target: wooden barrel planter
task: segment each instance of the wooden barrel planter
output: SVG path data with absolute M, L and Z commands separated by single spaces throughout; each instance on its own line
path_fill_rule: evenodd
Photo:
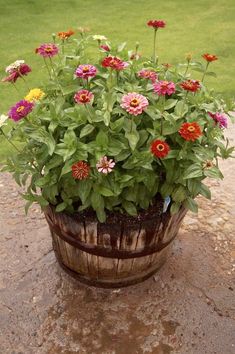
M 182 221 L 186 213 L 186 209 L 182 207 L 177 214 L 171 215 L 169 211 L 163 212 L 163 201 L 150 210 L 141 212 L 137 217 L 131 217 L 120 214 L 110 214 L 105 223 L 99 223 L 93 213 L 84 215 L 79 213 L 71 214 L 63 212 L 55 213 L 55 208 L 51 205 L 46 208 L 44 212 L 51 231 L 53 246 L 57 259 L 62 267 L 71 275 L 83 282 L 94 286 L 112 288 L 125 286 L 137 283 L 146 279 L 156 272 L 165 261 L 169 252 L 172 242 L 177 234 Z

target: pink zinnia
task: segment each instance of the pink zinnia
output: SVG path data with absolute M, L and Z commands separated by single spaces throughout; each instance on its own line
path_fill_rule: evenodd
M 98 171 L 104 174 L 107 174 L 111 172 L 115 165 L 115 163 L 112 158 L 108 160 L 107 156 L 102 156 L 98 162 L 97 162 L 96 166 Z
M 158 94 L 159 96 L 164 95 L 170 95 L 174 93 L 175 91 L 175 84 L 173 82 L 163 81 L 159 81 L 153 84 L 154 92 Z
M 32 111 L 34 104 L 31 102 L 25 100 L 21 100 L 12 107 L 11 108 L 8 114 L 9 118 L 10 118 L 15 121 L 18 121 L 25 117 Z
M 149 27 L 153 27 L 154 29 L 163 28 L 166 26 L 166 22 L 162 20 L 151 20 L 147 22 L 147 24 Z
M 87 90 L 81 90 L 77 92 L 74 96 L 74 98 L 75 102 L 79 104 L 83 104 L 90 103 L 94 96 L 93 93 Z
M 31 73 L 31 68 L 26 64 L 22 64 L 17 68 L 13 69 L 10 71 L 8 76 L 2 79 L 3 82 L 12 82 L 12 83 L 16 82 L 17 79 L 22 76 L 26 76 L 30 71 Z
M 49 43 L 47 44 L 42 44 L 40 47 L 36 48 L 35 52 L 40 55 L 46 58 L 47 57 L 52 57 L 59 53 L 59 48 L 54 44 Z
M 214 113 L 208 112 L 208 113 L 212 119 L 217 123 L 215 124 L 218 124 L 220 128 L 227 128 L 228 124 L 227 117 L 223 114 L 219 112 Z
M 94 77 L 96 75 L 97 71 L 96 67 L 92 65 L 88 64 L 82 64 L 84 65 L 79 65 L 75 72 L 76 76 L 80 78 L 87 79 L 90 77 Z
M 138 74 L 139 77 L 147 79 L 150 79 L 152 82 L 153 84 L 157 79 L 158 77 L 156 72 L 150 70 L 144 69 L 143 69 L 139 71 Z
M 146 97 L 140 94 L 133 92 L 134 93 L 129 93 L 123 96 L 122 99 L 121 103 L 121 107 L 131 114 L 135 115 L 136 116 L 142 113 L 145 108 L 149 105 L 149 103 Z

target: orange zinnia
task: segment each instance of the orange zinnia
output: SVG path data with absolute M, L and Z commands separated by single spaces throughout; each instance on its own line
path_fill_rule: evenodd
M 74 31 L 70 29 L 70 30 L 62 32 L 58 32 L 58 37 L 63 40 L 66 39 L 67 39 L 75 33 Z

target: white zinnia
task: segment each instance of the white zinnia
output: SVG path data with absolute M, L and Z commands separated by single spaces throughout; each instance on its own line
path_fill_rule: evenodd
M 0 116 L 0 128 L 5 125 L 6 125 L 6 121 L 8 118 L 9 117 L 3 114 Z
M 107 40 L 107 38 L 105 36 L 101 35 L 94 35 L 92 36 L 93 40 L 99 40 L 97 41 Z
M 16 61 L 12 63 L 8 66 L 7 66 L 5 70 L 7 72 L 5 73 L 10 73 L 15 70 L 19 68 L 21 65 L 25 63 L 25 61 L 23 60 L 16 60 Z

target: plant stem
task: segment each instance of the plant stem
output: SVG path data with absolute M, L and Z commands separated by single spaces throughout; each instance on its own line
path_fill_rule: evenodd
M 156 49 L 156 39 L 157 29 L 154 29 L 154 35 L 153 50 L 153 61 L 156 65 L 157 64 Z
M 50 79 L 53 79 L 51 77 L 51 73 L 46 61 L 45 57 L 43 57 L 45 65 L 47 69 L 49 76 Z
M 30 88 L 27 83 L 25 79 L 21 73 L 19 72 L 20 77 L 22 78 L 28 90 L 30 91 Z
M 201 82 L 202 80 L 202 83 L 205 77 L 205 75 L 207 71 L 209 64 L 209 63 L 208 61 L 205 69 L 205 70 L 203 74 Z
M 10 145 L 12 145 L 14 148 L 18 153 L 22 153 L 22 151 L 18 149 L 18 148 L 12 141 L 8 139 L 7 135 L 5 133 L 1 127 L 0 129 L 3 135 Z
M 20 92 L 14 82 L 12 82 L 12 84 L 15 89 L 19 94 Z
M 184 78 L 185 77 L 188 71 L 189 67 L 189 61 L 188 63 L 184 74 Z
M 181 112 L 181 116 L 183 116 L 184 107 L 186 102 L 186 101 L 189 91 L 187 91 L 185 95 L 183 103 Z

